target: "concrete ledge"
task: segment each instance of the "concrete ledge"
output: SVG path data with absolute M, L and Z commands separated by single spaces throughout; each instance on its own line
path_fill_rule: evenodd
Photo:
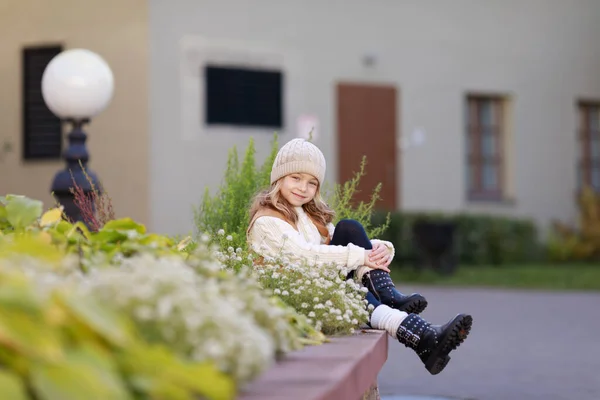
M 257 380 L 250 383 L 240 394 L 239 400 L 272 400 L 276 399 L 297 400 L 361 400 L 365 394 L 376 391 L 376 379 L 387 358 L 388 348 L 388 336 L 383 330 L 363 330 L 353 335 L 331 339 L 329 343 L 318 346 L 309 346 L 300 351 L 288 354 L 285 358 L 277 363 Z

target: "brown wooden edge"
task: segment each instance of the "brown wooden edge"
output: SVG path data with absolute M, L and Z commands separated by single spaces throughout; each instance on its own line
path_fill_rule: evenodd
M 388 337 L 384 330 L 363 330 L 353 335 L 336 338 L 331 338 L 330 342 L 317 346 L 310 346 L 287 355 L 257 379 L 241 390 L 238 400 L 272 400 L 276 399 L 297 400 L 359 400 L 376 385 L 377 375 L 387 360 L 388 348 Z

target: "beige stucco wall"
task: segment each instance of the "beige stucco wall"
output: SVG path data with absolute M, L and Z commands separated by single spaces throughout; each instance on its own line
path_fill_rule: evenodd
M 91 169 L 97 173 L 110 193 L 118 216 L 129 216 L 145 223 L 148 221 L 148 104 L 147 100 L 148 42 L 148 8 L 146 0 L 104 0 L 100 1 L 64 0 L 5 0 L 0 3 L 0 147 L 6 141 L 12 144 L 13 150 L 0 156 L 0 193 L 18 193 L 43 200 L 47 206 L 53 204 L 49 190 L 55 172 L 65 166 L 62 162 L 24 162 L 21 157 L 22 117 L 21 102 L 21 50 L 23 46 L 59 42 L 65 49 L 81 47 L 97 52 L 109 63 L 115 78 L 115 91 L 113 100 L 106 110 L 92 121 L 87 127 Z
M 600 0 L 422 0 L 344 0 L 316 1 L 270 0 L 251 2 L 239 0 L 150 0 L 151 88 L 151 178 L 152 225 L 161 231 L 182 232 L 192 227 L 191 205 L 198 202 L 206 185 L 214 189 L 220 181 L 228 149 L 233 145 L 245 146 L 250 136 L 255 136 L 260 155 L 266 154 L 271 133 L 267 131 L 239 129 L 208 129 L 202 124 L 201 67 L 207 61 L 233 61 L 242 65 L 274 65 L 285 69 L 285 127 L 280 140 L 285 141 L 296 135 L 296 118 L 305 112 L 319 117 L 320 135 L 315 141 L 328 157 L 328 180 L 337 176 L 335 83 L 341 80 L 395 84 L 399 90 L 399 135 L 406 135 L 419 128 L 426 130 L 426 144 L 402 153 L 398 184 L 403 209 L 491 212 L 532 217 L 543 225 L 553 218 L 570 220 L 575 216 L 576 160 L 576 100 L 580 97 L 600 99 Z M 502 204 L 473 204 L 465 196 L 464 97 L 469 91 L 500 94 L 510 97 L 509 184 L 512 200 Z M 365 55 L 375 56 L 376 64 L 368 68 L 362 63 Z

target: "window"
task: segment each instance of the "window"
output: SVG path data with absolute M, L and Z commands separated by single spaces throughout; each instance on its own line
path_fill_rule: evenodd
M 279 128 L 283 126 L 282 110 L 283 106 L 283 77 L 281 71 L 251 69 L 227 67 L 206 66 L 204 71 L 205 81 L 205 102 L 206 108 L 205 113 L 206 123 L 210 125 L 221 124 L 254 127 Z
M 580 189 L 583 186 L 591 186 L 595 191 L 600 191 L 600 102 L 581 102 L 578 104 L 579 112 L 579 124 L 580 152 L 578 170 L 578 185 Z
M 62 149 L 62 128 L 60 119 L 49 110 L 44 101 L 41 89 L 41 81 L 44 70 L 53 57 L 59 54 L 62 50 L 62 46 L 43 46 L 41 47 L 30 47 L 24 48 L 22 53 L 23 107 L 23 158 L 27 160 L 54 159 L 60 159 Z
M 503 148 L 505 132 L 503 127 L 504 101 L 502 97 L 492 96 L 468 96 L 466 107 L 466 144 L 467 164 L 466 173 L 468 198 L 474 200 L 502 200 L 505 194 L 503 185 L 504 179 L 504 169 Z

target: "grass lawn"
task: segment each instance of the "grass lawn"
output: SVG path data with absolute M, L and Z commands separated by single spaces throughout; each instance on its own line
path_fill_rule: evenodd
M 454 275 L 447 277 L 441 276 L 431 271 L 419 273 L 408 267 L 392 269 L 392 276 L 396 282 L 413 283 L 422 283 L 445 286 L 462 286 L 487 287 L 546 289 L 555 290 L 587 290 L 600 291 L 600 265 L 580 265 L 576 264 L 554 265 L 531 264 L 533 265 L 481 266 L 460 266 Z

